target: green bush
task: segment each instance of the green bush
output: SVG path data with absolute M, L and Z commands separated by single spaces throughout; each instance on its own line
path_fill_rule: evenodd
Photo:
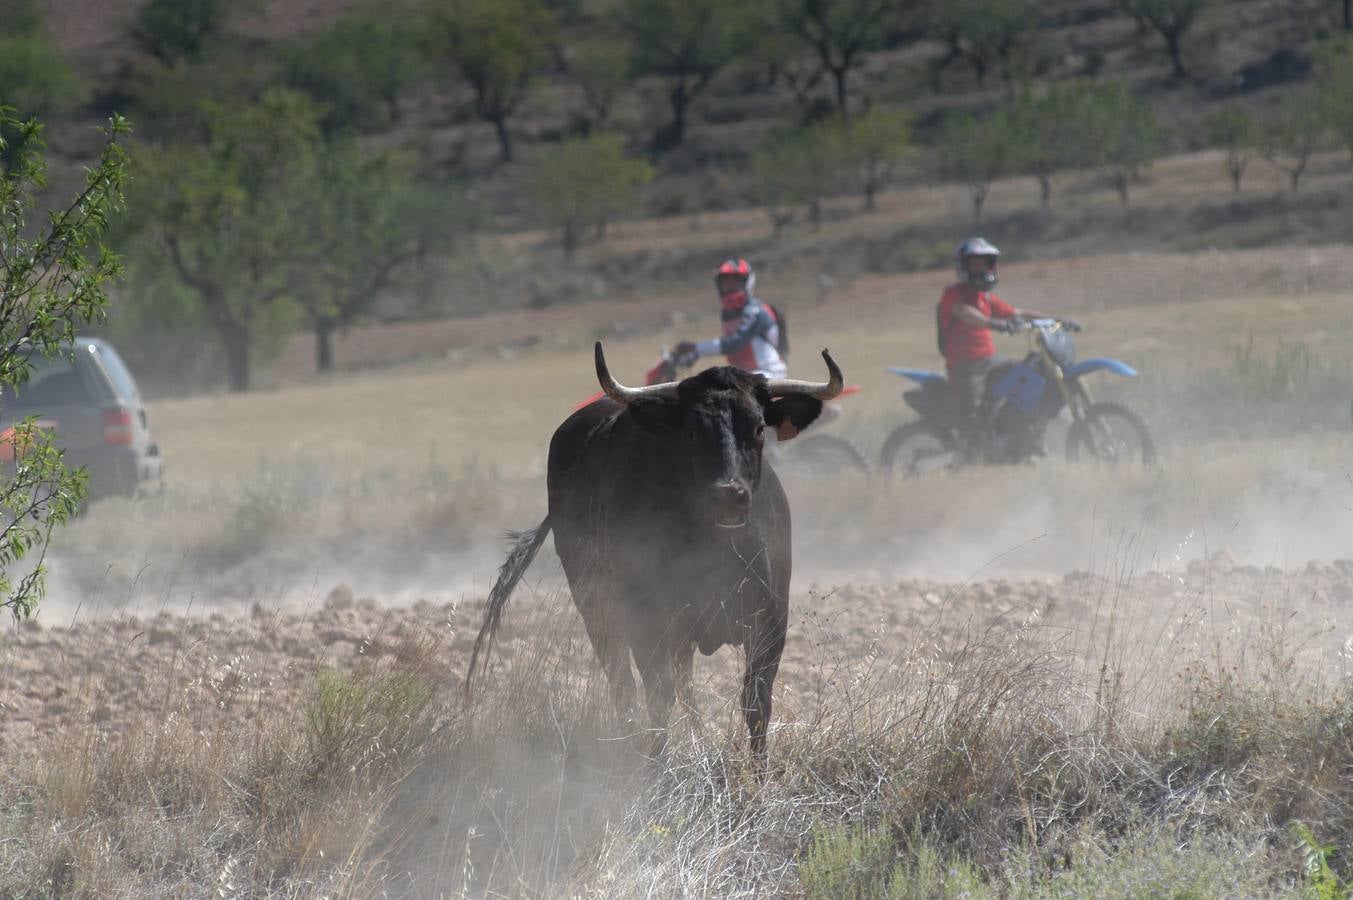
M 416 749 L 430 736 L 433 726 L 433 688 L 415 674 L 397 671 L 350 673 L 329 669 L 319 673 L 311 700 L 304 713 L 309 757 L 313 768 L 317 773 L 372 775 L 384 771 Z

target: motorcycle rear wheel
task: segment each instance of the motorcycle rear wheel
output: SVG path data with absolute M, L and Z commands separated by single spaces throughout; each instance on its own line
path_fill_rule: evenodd
M 1136 463 L 1147 466 L 1153 465 L 1156 460 L 1156 449 L 1149 429 L 1140 416 L 1124 405 L 1112 402 L 1097 402 L 1087 407 L 1082 418 L 1073 423 L 1067 435 L 1066 456 L 1068 461 L 1075 462 L 1083 458 L 1095 459 L 1111 464 Z
M 815 435 L 805 438 L 799 438 L 780 448 L 781 457 L 776 466 L 777 471 L 784 470 L 815 476 L 829 476 L 844 472 L 867 474 L 869 469 L 867 461 L 855 446 L 845 439 L 832 435 Z
M 906 478 L 915 478 L 931 470 L 953 467 L 956 448 L 954 438 L 947 430 L 925 421 L 917 421 L 904 424 L 894 429 L 887 438 L 880 453 L 879 468 L 882 474 Z

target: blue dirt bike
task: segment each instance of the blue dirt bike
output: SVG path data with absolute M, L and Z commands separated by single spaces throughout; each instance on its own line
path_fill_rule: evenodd
M 978 445 L 967 450 L 965 461 L 1010 465 L 1046 454 L 1044 439 L 1048 424 L 1069 410 L 1071 421 L 1064 452 L 1071 462 L 1086 457 L 1114 463 L 1132 462 L 1151 465 L 1157 453 L 1150 432 L 1140 416 L 1119 402 L 1093 402 L 1082 376 L 1101 370 L 1132 378 L 1138 372 L 1116 359 L 1098 358 L 1076 362 L 1070 326 L 1054 318 L 1020 321 L 1019 328 L 1029 333 L 1030 351 L 1023 359 L 996 366 L 987 377 L 986 398 L 980 413 Z M 880 470 L 908 477 L 959 465 L 957 427 L 951 411 L 948 382 L 941 373 L 890 366 L 889 371 L 921 385 L 903 393 L 904 401 L 922 417 L 893 429 L 885 442 L 880 457 Z

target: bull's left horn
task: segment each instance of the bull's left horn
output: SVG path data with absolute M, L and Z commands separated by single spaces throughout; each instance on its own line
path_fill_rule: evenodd
M 844 387 L 844 380 L 841 370 L 826 348 L 821 353 L 829 372 L 829 380 L 825 383 L 812 382 L 790 379 L 768 379 L 768 386 L 773 397 L 795 394 L 804 395 L 823 401 L 830 400 L 840 395 Z
M 596 372 L 601 387 L 606 396 L 622 406 L 626 405 L 642 397 L 649 397 L 657 399 L 674 400 L 678 397 L 676 381 L 636 388 L 627 387 L 617 382 L 609 372 L 605 359 L 601 342 L 597 340 L 594 351 Z

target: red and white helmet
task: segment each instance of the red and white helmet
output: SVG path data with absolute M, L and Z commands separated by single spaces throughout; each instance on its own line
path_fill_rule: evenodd
M 756 278 L 755 272 L 745 259 L 727 259 L 717 267 L 713 272 L 716 288 L 722 297 L 727 293 L 724 289 L 722 282 L 726 279 L 736 278 L 741 280 L 741 286 L 738 290 L 745 294 L 744 304 L 753 294 Z

